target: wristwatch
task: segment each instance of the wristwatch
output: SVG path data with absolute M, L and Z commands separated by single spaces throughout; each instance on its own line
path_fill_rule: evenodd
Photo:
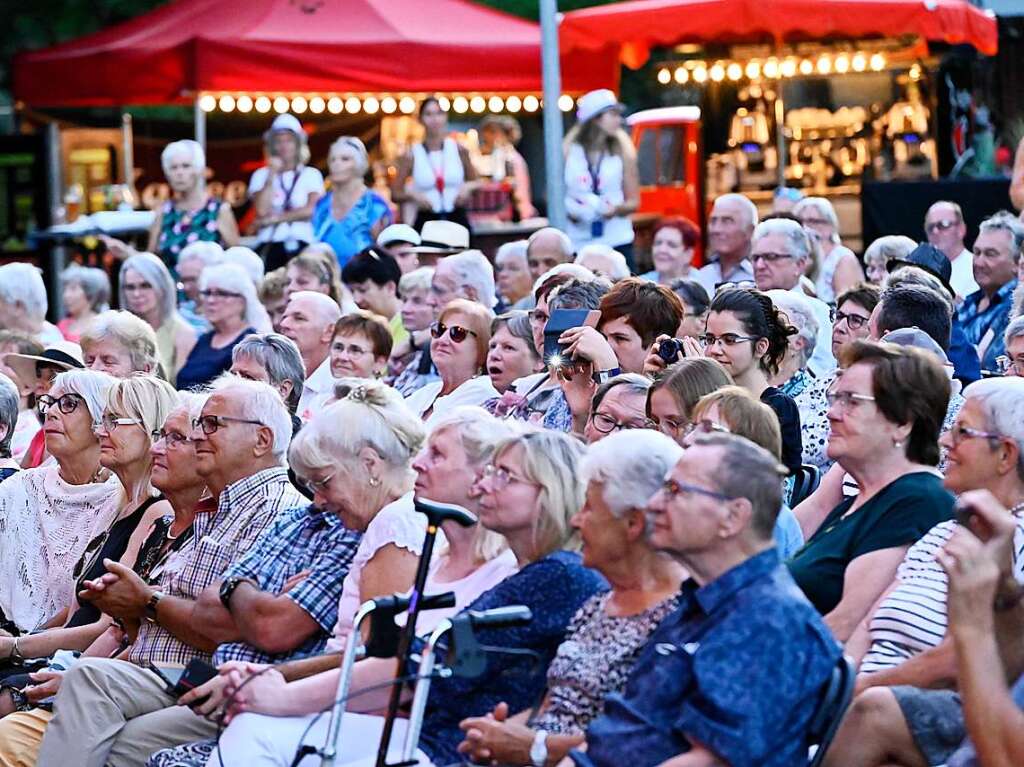
M 146 619 L 152 623 L 157 623 L 157 607 L 160 601 L 164 598 L 165 594 L 160 591 L 154 591 L 151 595 L 146 604 L 144 610 Z
M 223 580 L 219 592 L 219 598 L 222 604 L 226 609 L 230 610 L 230 601 L 235 591 L 242 583 L 247 582 L 252 583 L 251 579 L 243 577 L 234 577 Z
M 611 369 L 596 371 L 592 374 L 592 379 L 596 385 L 600 385 L 604 384 L 612 378 L 621 374 L 621 370 L 618 366 Z
M 548 757 L 548 751 L 546 743 L 549 732 L 542 730 L 537 730 L 529 754 L 532 767 L 545 767 Z

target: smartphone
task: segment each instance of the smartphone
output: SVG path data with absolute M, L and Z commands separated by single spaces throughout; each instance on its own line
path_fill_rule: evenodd
M 596 310 L 580 309 L 557 309 L 552 311 L 544 329 L 544 350 L 543 359 L 546 366 L 559 367 L 570 360 L 566 358 L 565 346 L 558 342 L 559 337 L 567 330 L 578 327 L 588 326 L 595 327 L 600 318 L 600 312 Z
M 177 698 L 217 676 L 217 669 L 202 659 L 193 659 L 185 668 L 179 667 L 157 666 L 150 663 L 149 668 L 165 683 L 165 690 L 168 694 Z M 192 705 L 199 705 L 203 700 L 197 701 Z

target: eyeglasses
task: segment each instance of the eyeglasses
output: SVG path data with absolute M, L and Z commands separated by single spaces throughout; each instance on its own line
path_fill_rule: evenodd
M 652 428 L 656 425 L 651 419 L 645 418 L 638 422 L 634 421 L 621 422 L 606 413 L 598 412 L 591 415 L 591 422 L 596 430 L 603 434 L 609 434 L 614 431 L 634 429 Z
M 205 289 L 200 291 L 200 295 L 205 299 L 216 299 L 243 298 L 242 294 L 215 288 L 211 289 Z
M 786 253 L 759 253 L 751 255 L 751 260 L 754 264 L 760 259 L 770 263 L 774 263 L 786 259 L 792 259 L 793 255 Z
M 332 353 L 340 354 L 344 353 L 351 357 L 360 357 L 371 352 L 372 351 L 356 345 L 346 345 L 340 342 L 332 345 L 331 349 Z
M 685 495 L 697 494 L 726 501 L 733 500 L 734 496 L 729 496 L 723 493 L 687 483 L 682 482 L 672 479 L 666 479 L 661 490 L 668 498 L 673 499 Z
M 996 433 L 983 431 L 960 425 L 955 425 L 949 432 L 951 444 L 954 448 L 959 446 L 965 439 L 1001 439 L 1004 435 Z
M 176 448 L 190 441 L 188 437 L 178 432 L 173 431 L 169 432 L 165 430 L 162 429 L 152 432 L 153 443 L 163 440 L 166 444 L 168 448 Z
M 436 322 L 431 325 L 430 331 L 431 335 L 434 339 L 441 339 L 447 331 L 451 340 L 455 343 L 459 344 L 465 341 L 468 336 L 472 336 L 477 337 L 478 334 L 473 331 L 458 325 L 447 326 L 440 322 Z
M 125 293 L 149 291 L 153 290 L 153 286 L 147 282 L 142 282 L 138 283 L 122 283 L 122 288 Z
M 666 417 L 664 418 L 654 419 L 658 430 L 667 436 L 676 437 L 681 433 L 687 433 L 691 424 L 684 420 L 680 421 L 675 419 Z
M 752 342 L 758 340 L 756 337 L 742 336 L 735 333 L 726 333 L 720 336 L 708 333 L 705 333 L 698 336 L 698 340 L 707 348 L 711 347 L 720 342 L 722 345 L 730 347 L 745 342 Z
M 830 408 L 839 406 L 842 410 L 847 411 L 851 409 L 861 402 L 876 402 L 876 397 L 848 391 L 829 391 L 826 395 L 826 400 Z
M 957 222 L 954 220 L 942 220 L 929 223 L 927 223 L 924 228 L 927 234 L 931 234 L 937 231 L 945 231 L 955 226 Z
M 263 422 L 255 420 L 219 415 L 204 415 L 191 421 L 193 429 L 200 428 L 204 434 L 208 436 L 215 433 L 229 422 L 243 423 L 261 426 L 266 426 Z
M 1024 376 L 1024 356 L 1020 356 L 1013 358 L 1007 355 L 998 356 L 996 361 L 998 372 L 1002 375 L 1011 375 Z
M 831 311 L 833 325 L 838 325 L 844 321 L 846 322 L 849 329 L 854 331 L 862 329 L 870 320 L 870 316 L 868 316 L 852 313 L 846 313 L 836 310 Z
M 486 479 L 490 481 L 494 489 L 501 490 L 508 486 L 510 483 L 531 484 L 537 484 L 515 476 L 505 469 L 488 463 L 484 468 L 482 474 L 482 479 Z
M 36 406 L 38 411 L 41 415 L 45 416 L 53 405 L 56 405 L 61 413 L 68 414 L 75 412 L 78 407 L 84 400 L 81 396 L 73 393 L 67 393 L 56 399 L 48 395 L 42 395 L 38 397 Z
M 689 424 L 686 428 L 685 434 L 688 435 L 696 433 L 704 434 L 721 433 L 731 433 L 729 428 L 723 425 L 708 419 L 702 419 Z
M 118 417 L 111 414 L 104 414 L 99 424 L 93 427 L 95 432 L 101 428 L 108 433 L 114 432 L 118 426 L 125 425 L 137 425 L 142 426 L 143 422 L 139 419 L 127 417 Z
M 319 479 L 305 479 L 304 484 L 305 482 L 306 487 L 312 491 L 322 491 L 334 478 L 337 474 L 337 471 L 336 471 Z

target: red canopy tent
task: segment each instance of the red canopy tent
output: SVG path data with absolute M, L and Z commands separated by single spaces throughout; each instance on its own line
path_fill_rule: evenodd
M 537 92 L 541 90 L 540 30 L 537 24 L 461 0 L 175 0 L 147 15 L 65 44 L 17 56 L 14 66 L 14 93 L 17 99 L 34 106 L 102 106 L 189 103 L 202 91 L 241 92 Z M 578 92 L 617 83 L 617 62 L 606 51 L 592 50 L 562 60 L 564 90 Z
M 930 42 L 969 43 L 983 54 L 994 55 L 997 50 L 997 27 L 995 17 L 961 0 L 635 0 L 566 13 L 559 28 L 562 55 L 598 51 L 609 45 L 619 46 L 621 62 L 635 69 L 646 61 L 651 47 L 691 43 L 739 43 L 772 42 L 777 45 L 808 40 L 855 39 L 916 35 Z

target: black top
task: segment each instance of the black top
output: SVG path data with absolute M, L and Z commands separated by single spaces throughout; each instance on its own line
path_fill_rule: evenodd
M 76 578 L 75 595 L 82 589 L 84 580 L 95 580 L 103 576 L 107 571 L 103 563 L 104 559 L 119 560 L 124 554 L 130 540 L 146 512 L 153 504 L 163 499 L 162 494 L 149 498 L 129 515 L 114 522 L 110 528 L 97 536 L 90 542 L 75 568 L 74 574 Z M 72 627 L 88 625 L 99 620 L 101 613 L 91 602 L 79 603 L 79 607 L 65 626 Z
M 781 433 L 782 462 L 791 473 L 799 469 L 802 464 L 802 442 L 800 418 L 798 407 L 793 398 L 775 387 L 768 387 L 762 393 L 759 400 L 771 407 L 778 417 Z
M 230 368 L 232 363 L 232 353 L 235 346 L 246 336 L 256 332 L 253 328 L 247 327 L 225 346 L 218 348 L 212 347 L 213 330 L 209 331 L 200 336 L 176 378 L 176 385 L 179 390 L 186 390 L 205 385 Z

